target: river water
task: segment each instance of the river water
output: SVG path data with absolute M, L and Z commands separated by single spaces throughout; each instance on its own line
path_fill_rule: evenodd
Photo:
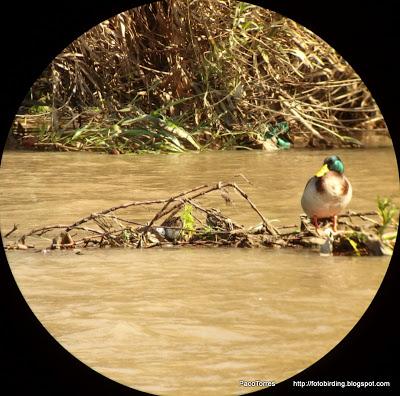
M 389 257 L 321 257 L 313 251 L 215 248 L 166 248 L 145 250 L 123 249 L 89 250 L 80 255 L 68 251 L 53 251 L 47 254 L 23 251 L 8 251 L 7 255 L 11 269 L 20 289 L 34 313 L 47 329 L 66 349 L 95 370 L 125 385 L 155 394 L 241 394 L 256 390 L 242 387 L 240 381 L 260 380 L 280 382 L 303 370 L 321 358 L 347 334 L 364 313 L 377 291 L 389 264 Z M 24 230 L 43 225 L 71 222 L 90 213 L 132 200 L 167 198 L 174 193 L 221 180 L 237 182 L 267 218 L 276 220 L 276 224 L 297 224 L 301 212 L 300 199 L 305 183 L 319 168 L 324 158 L 333 153 L 325 151 L 290 150 L 273 153 L 257 152 L 218 152 L 169 155 L 114 156 L 85 153 L 43 153 L 5 152 L 1 166 L 1 229 L 4 234 L 16 223 Z M 395 155 L 391 148 L 373 148 L 364 150 L 334 150 L 345 162 L 346 174 L 353 184 L 353 198 L 349 209 L 364 211 L 376 209 L 376 196 L 390 196 L 399 204 L 399 186 Z M 237 222 L 247 225 L 256 224 L 259 220 L 238 195 L 233 195 L 234 205 L 227 207 L 216 193 L 209 200 L 210 206 L 219 207 Z M 137 221 L 148 220 L 153 212 L 147 207 L 134 213 Z M 239 174 L 243 174 L 252 184 L 247 183 Z

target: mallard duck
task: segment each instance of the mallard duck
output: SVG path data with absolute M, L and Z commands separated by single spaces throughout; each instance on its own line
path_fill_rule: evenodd
M 313 222 L 314 226 L 318 229 L 318 219 L 323 218 L 333 218 L 333 230 L 337 232 L 337 216 L 341 211 L 345 209 L 351 200 L 352 196 L 352 187 L 348 179 L 344 174 L 344 166 L 342 161 L 338 156 L 334 155 L 326 158 L 321 169 L 307 182 L 302 196 L 301 203 L 304 211 Z

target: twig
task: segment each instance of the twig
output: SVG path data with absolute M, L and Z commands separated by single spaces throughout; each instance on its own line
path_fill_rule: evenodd
M 266 227 L 268 231 L 271 235 L 279 235 L 279 231 L 265 218 L 250 199 L 246 193 L 238 187 L 236 183 L 229 183 L 219 182 L 215 185 L 206 185 L 200 186 L 187 192 L 179 194 L 176 196 L 169 199 L 163 209 L 159 211 L 149 224 L 150 226 L 158 219 L 168 214 L 173 210 L 175 210 L 178 206 L 182 206 L 182 203 L 178 204 L 167 210 L 165 210 L 169 203 L 176 199 L 178 197 L 190 194 L 191 193 L 203 189 L 203 191 L 198 192 L 186 198 L 191 200 L 198 197 L 203 196 L 208 193 L 216 190 L 220 190 L 225 187 L 230 187 L 236 189 L 243 198 L 248 201 L 248 202 L 255 212 L 259 215 Z
M 54 229 L 66 229 L 66 232 L 73 228 L 82 230 L 90 232 L 97 233 L 101 234 L 101 232 L 95 229 L 87 227 L 82 227 L 76 226 L 72 227 L 69 225 L 57 224 L 59 225 L 54 225 L 38 228 L 33 229 L 29 232 L 26 234 L 24 234 L 25 237 L 30 236 L 35 234 L 39 236 L 43 235 L 45 233 Z
M 144 224 L 135 221 L 124 219 L 118 216 L 114 215 L 107 215 L 107 217 L 121 221 L 128 224 L 131 224 L 139 226 L 144 226 Z
M 80 151 L 80 149 L 72 146 L 67 146 L 63 144 L 58 142 L 54 143 L 50 143 L 38 142 L 39 143 L 34 143 L 34 147 L 53 147 L 61 149 L 68 152 L 69 151 Z
M 120 205 L 109 208 L 97 213 L 98 212 L 95 212 L 83 218 L 68 226 L 67 227 L 66 231 L 68 231 L 73 228 L 75 228 L 79 225 L 89 221 L 98 217 L 99 216 L 115 211 L 133 206 L 148 205 L 150 205 L 164 203 L 169 200 L 162 199 L 158 199 L 160 200 L 138 201 L 133 201 Z
M 374 224 L 378 224 L 380 223 L 366 216 L 377 216 L 379 215 L 377 211 L 373 211 L 365 212 L 358 213 L 353 211 L 348 211 L 348 213 L 342 214 L 338 216 L 339 218 L 344 217 L 348 217 L 350 218 L 354 216 L 354 217 L 358 217 L 363 220 L 366 221 L 368 221 Z
M 296 119 L 301 123 L 315 136 L 319 139 L 324 140 L 325 140 L 321 134 L 306 120 L 302 117 L 298 111 L 292 107 L 282 95 L 279 95 L 279 97 L 282 101 L 282 103 L 295 118 Z
M 149 223 L 148 226 L 150 227 L 155 221 L 169 213 L 174 209 L 177 207 L 175 207 L 171 210 L 165 213 L 165 210 L 171 202 L 181 197 L 202 189 L 208 186 L 206 185 L 202 185 L 183 192 L 171 197 L 167 200 L 164 200 L 165 204 L 162 209 L 158 212 L 156 214 L 153 218 Z
M 348 211 L 349 212 L 338 215 L 338 217 L 345 217 L 358 216 L 356 217 L 365 216 L 369 216 L 374 215 L 378 216 L 379 215 L 377 211 L 360 212 Z
M 270 234 L 275 236 L 280 234 L 278 230 L 265 218 L 257 208 L 254 203 L 250 200 L 247 194 L 236 185 L 236 183 L 226 183 L 225 186 L 230 186 L 234 188 L 241 194 L 244 199 L 246 199 L 255 212 L 259 215 L 266 227 Z
M 248 184 L 252 185 L 252 183 L 248 180 L 246 176 L 241 173 L 233 176 L 236 177 L 240 177 L 244 179 Z
M 191 204 L 191 205 L 200 211 L 201 211 L 207 214 L 208 215 L 216 216 L 216 213 L 209 209 L 206 209 L 202 207 L 198 204 L 193 201 L 194 200 L 188 199 L 184 199 L 182 200 Z M 238 229 L 243 229 L 243 226 L 240 225 L 229 219 L 232 225 Z M 225 220 L 226 219 L 224 215 L 220 216 Z
M 276 226 L 274 227 L 280 230 L 281 229 L 285 229 L 296 228 L 299 226 L 295 224 L 293 225 L 288 225 Z
M 7 238 L 9 236 L 18 229 L 18 225 L 16 224 L 14 224 L 12 229 L 7 233 L 4 236 L 4 238 Z

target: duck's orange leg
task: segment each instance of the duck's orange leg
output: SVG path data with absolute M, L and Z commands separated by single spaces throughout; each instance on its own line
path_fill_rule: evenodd
M 320 228 L 319 227 L 318 224 L 318 220 L 317 216 L 313 216 L 312 218 L 312 222 L 316 229 Z
M 333 219 L 333 231 L 336 232 L 337 230 L 337 215 L 333 216 L 332 221 Z

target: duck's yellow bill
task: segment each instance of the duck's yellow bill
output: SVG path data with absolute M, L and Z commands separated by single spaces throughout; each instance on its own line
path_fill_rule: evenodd
M 329 173 L 329 169 L 327 165 L 328 164 L 324 164 L 321 168 L 315 175 L 315 176 L 320 177 L 324 176 L 328 171 Z

